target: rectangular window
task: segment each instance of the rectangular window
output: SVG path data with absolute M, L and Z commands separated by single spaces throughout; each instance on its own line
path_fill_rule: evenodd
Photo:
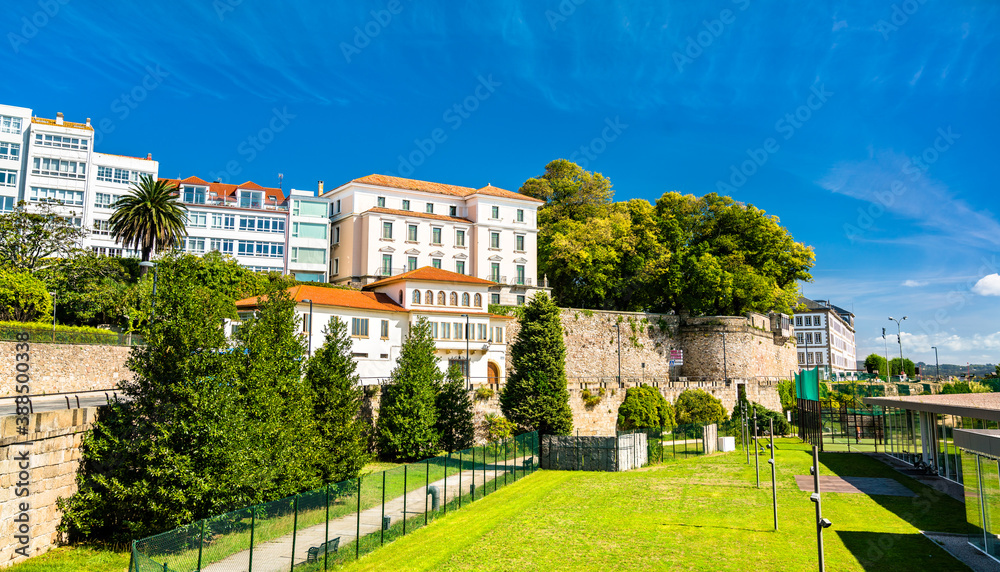
M 239 194 L 239 208 L 259 209 L 263 208 L 263 192 L 259 191 L 255 191 L 241 190 Z
M 392 240 L 392 222 L 386 222 L 383 222 L 382 229 L 382 239 Z
M 426 212 L 429 213 L 433 214 L 434 210 L 434 204 L 432 203 L 426 203 Z
M 0 187 L 17 187 L 17 171 L 0 169 Z
M 407 227 L 407 240 L 413 242 L 417 242 L 417 233 L 418 227 L 414 224 L 409 224 Z
M 515 240 L 516 238 L 516 243 L 515 250 L 519 252 L 524 252 L 525 248 L 525 235 L 516 235 Z
M 138 183 L 141 175 L 148 174 L 130 170 L 101 166 L 97 166 L 97 180 L 99 181 L 120 184 Z
M 456 273 L 465 275 L 465 261 L 461 260 L 457 261 L 456 262 Z
M 439 324 L 436 322 L 431 322 L 430 325 L 432 337 L 435 339 L 439 339 Z
M 815 357 L 816 355 L 816 364 L 818 365 L 822 365 L 823 363 L 823 353 L 819 352 L 816 352 Z
M 385 208 L 386 203 L 385 201 L 385 197 L 377 197 L 377 206 L 381 208 Z
M 18 117 L 4 116 L 0 116 L 0 132 L 7 133 L 11 133 L 19 136 L 22 132 L 22 119 Z
M 802 317 L 800 316 L 796 316 L 795 319 L 795 323 L 796 327 L 800 327 L 803 325 L 802 322 Z
M 210 242 L 210 250 L 214 250 L 226 254 L 233 254 L 234 241 L 230 239 L 223 239 L 213 238 Z
M 520 306 L 525 304 L 525 296 L 523 295 L 518 295 L 517 298 L 517 305 Z
M 341 200 L 337 199 L 339 200 L 336 200 L 336 213 L 338 213 L 338 215 L 341 211 Z
M 499 219 L 499 207 L 497 206 L 492 206 L 491 209 L 491 218 L 494 219 Z
M 185 246 L 184 251 L 197 254 L 203 254 L 205 251 L 205 238 L 197 237 L 186 237 Z
M 815 334 L 815 343 L 818 344 L 822 344 L 822 334 L 818 332 L 816 333 Z
M 410 201 L 405 199 L 403 200 L 402 201 L 402 210 L 409 211 L 410 209 Z
M 492 294 L 491 295 L 490 304 L 500 305 L 500 294 L 494 293 Z
M 341 235 L 340 228 L 339 226 L 338 226 L 334 228 L 334 242 L 335 244 L 339 244 Z
M 451 339 L 451 324 L 446 322 L 441 324 L 442 334 L 441 339 Z
M 69 136 L 52 135 L 35 133 L 35 145 L 40 146 L 56 148 L 80 150 L 87 150 L 89 142 L 86 138 L 77 138 Z
M 380 334 L 382 339 L 387 339 L 389 336 L 389 320 L 381 320 L 381 329 Z
M 5 159 L 19 161 L 20 159 L 20 144 L 8 142 L 0 142 L 0 159 Z
M 29 201 L 33 202 L 44 201 L 55 201 L 60 202 L 65 205 L 83 205 L 84 198 L 84 192 L 60 189 L 41 188 L 37 187 L 31 187 L 31 191 L 29 197 Z
M 94 225 L 93 234 L 101 236 L 110 236 L 110 225 L 108 220 L 100 220 L 98 219 L 94 221 Z
M 280 258 L 284 256 L 284 244 L 275 242 L 252 241 L 240 240 L 238 243 L 238 256 L 244 256 L 261 257 Z
M 814 316 L 813 321 L 813 325 L 816 326 L 821 326 L 821 316 Z
M 352 318 L 352 330 L 351 335 L 358 337 L 368 337 L 368 333 L 369 319 L 365 318 Z
M 321 239 L 327 239 L 327 224 L 323 223 L 315 223 L 293 222 L 293 236 L 295 237 Z
M 522 209 L 517 209 L 516 214 L 516 221 L 519 222 L 524 222 L 524 210 Z
M 14 208 L 14 197 L 0 197 L 0 212 L 12 212 Z
M 478 332 L 478 340 L 487 340 L 487 332 L 488 326 L 485 324 L 478 324 L 477 330 Z
M 804 357 L 804 353 L 802 352 L 798 352 L 798 363 L 800 364 L 804 364 L 805 359 Z
M 307 264 L 325 264 L 326 260 L 326 250 L 321 248 L 312 248 L 292 247 L 292 262 Z
M 516 265 L 516 277 L 518 285 L 525 285 L 525 265 Z
M 490 280 L 494 282 L 500 282 L 500 264 L 495 262 L 491 264 L 491 269 Z
M 339 275 L 339 258 L 335 258 L 333 262 L 333 274 L 335 275 Z
M 804 337 L 803 333 L 797 333 L 796 336 L 798 345 L 802 345 L 804 341 Z
M 807 333 L 805 334 L 806 338 L 806 343 L 812 344 L 813 342 L 813 337 L 812 333 Z
M 183 188 L 184 202 L 191 204 L 206 204 L 207 192 L 207 187 L 201 187 L 185 186 Z
M 191 211 L 187 215 L 187 226 L 198 228 L 207 228 L 208 224 L 208 220 L 207 213 Z
M 285 230 L 285 219 L 272 217 L 246 216 L 240 216 L 240 224 L 239 228 L 241 231 L 264 232 L 283 233 Z
M 461 323 L 454 323 L 454 335 L 453 339 L 457 340 L 461 340 L 465 339 L 463 330 L 465 324 Z
M 416 270 L 417 268 L 417 257 L 415 256 L 409 256 L 408 259 L 407 263 L 407 267 L 408 271 Z
M 493 343 L 504 343 L 504 329 L 501 327 L 495 327 L 494 332 Z
M 810 316 L 805 316 L 805 326 L 811 326 L 812 324 L 812 317 Z
M 465 230 L 456 230 L 456 234 L 455 245 L 457 247 L 465 247 Z
M 490 248 L 496 249 L 500 248 L 500 232 L 490 232 Z
M 439 258 L 433 258 L 432 261 L 432 266 L 435 268 L 442 268 L 442 260 Z
M 452 358 L 448 360 L 448 368 L 457 367 L 463 377 L 466 377 L 468 374 L 467 369 L 468 361 L 464 358 Z
M 81 162 L 61 160 L 52 158 L 35 157 L 33 163 L 33 174 L 57 177 L 82 179 L 86 177 L 86 163 Z
M 450 206 L 449 211 L 450 216 L 455 217 L 457 216 L 457 207 L 455 206 Z
M 120 195 L 114 195 L 107 193 L 95 193 L 95 208 L 114 208 L 115 203 L 120 199 Z
M 327 218 L 328 204 L 325 202 L 317 201 L 295 200 L 293 203 L 293 215 L 299 216 L 321 218 Z
M 389 254 L 382 254 L 382 276 L 391 276 L 392 260 L 392 256 Z
M 442 244 L 442 228 L 438 227 L 432 227 L 432 239 L 431 241 L 433 245 L 438 245 Z

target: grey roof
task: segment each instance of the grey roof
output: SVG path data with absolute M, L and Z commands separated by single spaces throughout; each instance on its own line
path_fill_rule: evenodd
M 862 399 L 866 404 L 884 406 L 942 414 L 961 416 L 1000 422 L 1000 393 L 971 393 L 969 394 L 947 394 L 895 397 L 870 397 Z

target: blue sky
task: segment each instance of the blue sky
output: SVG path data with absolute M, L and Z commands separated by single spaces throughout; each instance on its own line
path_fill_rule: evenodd
M 31 108 L 45 118 L 63 110 L 69 121 L 91 117 L 98 127 L 100 151 L 141 156 L 153 152 L 163 176 L 191 175 L 275 186 L 282 172 L 285 187 L 312 188 L 322 179 L 328 188 L 370 173 L 385 173 L 468 186 L 491 184 L 515 190 L 554 158 L 568 158 L 611 178 L 618 199 L 655 198 L 671 190 L 699 195 L 719 190 L 778 216 L 798 240 L 816 247 L 815 281 L 802 286 L 806 296 L 832 301 L 857 313 L 859 357 L 883 348 L 880 329 L 904 314 L 904 355 L 933 363 L 932 345 L 939 345 L 942 363 L 1000 362 L 1000 212 L 996 181 L 1000 51 L 997 3 L 966 0 L 844 4 L 737 1 L 615 3 L 580 0 L 471 3 L 402 1 L 284 3 L 240 0 L 120 2 L 12 1 L 2 16 L 6 38 L 0 102 Z

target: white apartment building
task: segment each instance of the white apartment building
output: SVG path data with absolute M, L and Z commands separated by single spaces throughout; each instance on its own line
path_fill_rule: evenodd
M 22 196 L 22 190 L 27 161 L 28 137 L 30 132 L 31 118 L 31 109 L 4 105 L 0 105 L 0 213 L 12 211 Z
M 800 296 L 798 303 L 806 309 L 794 316 L 797 341 L 798 359 L 800 369 L 809 369 L 818 366 L 829 372 L 847 372 L 856 370 L 856 347 L 853 314 L 824 300 L 814 301 Z
M 309 191 L 291 190 L 287 198 L 281 189 L 261 186 L 251 181 L 240 184 L 211 183 L 197 177 L 165 180 L 177 187 L 180 199 L 187 208 L 187 234 L 182 250 L 195 254 L 203 254 L 215 250 L 234 257 L 241 265 L 256 271 L 275 271 L 293 275 L 299 280 L 325 282 L 327 277 L 329 202 Z
M 506 375 L 507 325 L 514 318 L 489 314 L 487 308 L 489 291 L 494 282 L 431 267 L 424 267 L 368 284 L 361 290 L 302 285 L 290 288 L 288 292 L 295 301 L 307 347 L 313 352 L 324 344 L 326 326 L 334 315 L 348 326 L 352 340 L 352 351 L 362 383 L 367 385 L 381 383 L 388 379 L 399 355 L 403 341 L 409 334 L 410 326 L 422 317 L 429 321 L 436 346 L 435 354 L 442 372 L 454 364 L 464 371 L 468 358 L 470 380 L 475 384 L 495 383 Z M 259 306 L 257 297 L 235 302 L 239 313 L 243 320 Z
M 330 282 L 362 285 L 427 266 L 494 282 L 488 293 L 488 303 L 522 304 L 536 291 L 547 286 L 537 273 L 537 210 L 542 201 L 489 185 L 478 189 L 379 175 L 370 175 L 349 182 L 321 195 L 331 201 L 331 251 Z

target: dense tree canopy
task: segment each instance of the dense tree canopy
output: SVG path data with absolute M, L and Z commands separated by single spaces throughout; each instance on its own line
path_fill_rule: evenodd
M 33 204 L 30 211 L 22 201 L 14 211 L 0 215 L 0 265 L 31 272 L 42 269 L 56 261 L 58 257 L 66 256 L 80 246 L 80 242 L 88 233 L 70 222 L 64 213 L 57 213 L 55 207 L 56 203 L 45 202 Z
M 711 193 L 701 197 L 668 192 L 653 204 L 639 198 L 613 204 L 610 182 L 598 173 L 589 173 L 569 161 L 559 160 L 550 163 L 541 177 L 527 180 L 520 191 L 545 201 L 539 211 L 539 272 L 548 276 L 557 303 L 562 306 L 605 309 L 689 312 L 696 315 L 740 315 L 748 311 L 765 312 L 775 310 L 791 313 L 798 296 L 798 282 L 812 280 L 809 271 L 815 259 L 811 249 L 795 241 L 776 218 L 753 206 Z
M 867 372 L 882 375 L 886 375 L 886 362 L 885 358 L 874 353 L 868 355 L 864 361 L 864 365 Z

